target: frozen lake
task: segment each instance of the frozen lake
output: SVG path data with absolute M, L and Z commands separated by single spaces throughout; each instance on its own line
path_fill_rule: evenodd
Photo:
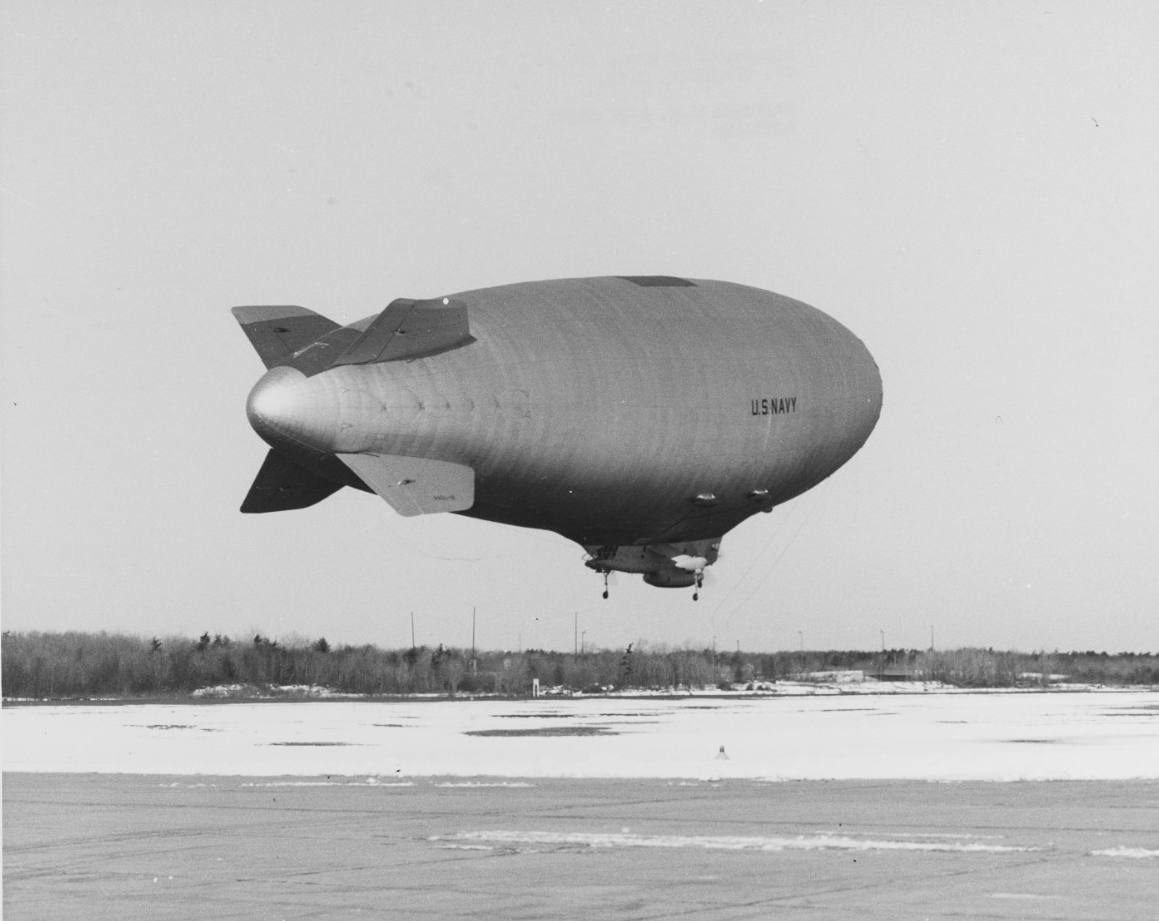
M 1159 691 L 950 693 L 932 692 L 907 694 L 844 694 L 792 697 L 587 698 L 520 700 L 345 701 L 6 706 L 2 712 L 4 772 L 99 773 L 363 778 L 372 784 L 418 777 L 745 779 L 763 780 L 896 779 L 951 781 L 1159 779 Z

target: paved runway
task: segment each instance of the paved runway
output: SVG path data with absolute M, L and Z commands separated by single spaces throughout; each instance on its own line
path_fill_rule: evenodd
M 501 918 L 760 918 L 1153 919 L 1159 891 L 1159 782 L 1150 780 L 993 783 L 896 781 L 728 781 L 420 778 L 398 784 L 390 780 L 11 773 L 4 775 L 4 916 L 9 921 L 70 918 L 111 919 Z

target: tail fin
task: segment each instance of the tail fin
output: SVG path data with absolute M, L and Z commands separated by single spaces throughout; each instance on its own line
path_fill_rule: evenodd
M 244 306 L 234 307 L 232 312 L 264 364 L 268 368 L 287 363 L 293 358 L 294 354 L 341 327 L 333 321 L 303 307 L 288 306 Z
M 268 454 L 240 509 L 244 513 L 261 513 L 305 508 L 316 504 L 342 488 L 342 484 L 324 478 L 302 467 L 272 449 Z

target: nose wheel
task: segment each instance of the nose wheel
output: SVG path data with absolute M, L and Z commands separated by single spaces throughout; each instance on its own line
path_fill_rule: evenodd
M 609 571 L 605 570 L 603 573 L 604 583 L 604 589 L 602 594 L 602 598 L 606 601 L 609 597 L 608 583 L 609 575 Z
M 699 593 L 703 585 L 703 572 L 696 573 L 695 586 L 693 596 L 694 601 L 699 601 Z

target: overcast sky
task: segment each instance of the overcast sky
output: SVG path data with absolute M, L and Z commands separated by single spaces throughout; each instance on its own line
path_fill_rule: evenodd
M 1159 651 L 1159 4 L 1037 3 L 56 2 L 8 0 L 3 5 L 0 237 L 2 612 L 4 629 L 252 634 L 408 645 L 413 611 L 418 643 L 469 645 L 474 606 L 480 647 L 571 648 L 576 620 L 589 645 L 716 643 L 723 648 L 864 648 L 937 645 Z M 736 281 L 799 298 L 831 314 L 862 338 L 880 364 L 886 396 L 880 423 L 861 453 L 822 486 L 729 532 L 700 601 L 619 575 L 607 602 L 579 547 L 555 535 L 444 515 L 404 520 L 376 497 L 347 489 L 310 510 L 252 517 L 237 511 L 267 450 L 245 421 L 244 400 L 263 367 L 228 311 L 233 304 L 302 304 L 344 323 L 378 312 L 388 302 L 523 280 L 610 274 L 669 274 Z

